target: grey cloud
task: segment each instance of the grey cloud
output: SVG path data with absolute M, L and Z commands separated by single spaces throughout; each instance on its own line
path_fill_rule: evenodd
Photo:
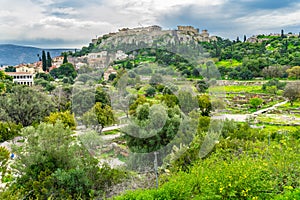
M 126 0 L 128 1 L 119 0 L 31 0 L 34 4 L 29 1 L 18 1 L 13 4 L 9 4 L 10 0 L 5 0 L 7 3 L 2 4 L 3 8 L 0 8 L 0 29 L 1 27 L 0 39 L 7 40 L 21 37 L 26 41 L 34 43 L 35 37 L 40 45 L 43 41 L 52 44 L 55 42 L 68 44 L 73 41 L 77 45 L 79 40 L 88 43 L 91 37 L 102 34 L 115 31 L 123 27 L 130 27 L 145 26 L 155 24 L 161 25 L 165 29 L 174 29 L 178 25 L 192 25 L 201 29 L 207 29 L 212 34 L 227 38 L 235 39 L 237 35 L 241 36 L 244 34 L 248 35 L 261 33 L 278 32 L 283 28 L 287 31 L 299 32 L 299 25 L 298 19 L 300 7 L 299 1 L 285 0 L 280 1 L 270 0 L 188 0 L 184 1 L 176 0 Z M 44 38 L 53 38 L 48 41 L 47 39 L 40 39 L 41 35 Z M 11 10 L 14 13 L 9 15 L 7 10 Z M 64 38 L 59 40 L 56 38 Z
M 296 20 L 300 13 L 297 13 L 300 7 L 295 4 L 291 7 L 284 6 L 283 8 L 270 10 L 268 11 L 261 9 L 258 4 L 255 8 L 247 5 L 262 2 L 257 0 L 251 1 L 248 0 L 247 3 L 242 4 L 237 2 L 236 0 L 231 0 L 222 5 L 206 7 L 198 6 L 197 5 L 181 7 L 177 12 L 169 13 L 158 17 L 162 19 L 160 25 L 174 28 L 177 24 L 192 25 L 201 29 L 203 28 L 207 29 L 212 33 L 222 37 L 233 39 L 237 36 L 257 34 L 262 33 L 279 32 L 283 28 L 292 32 L 296 32 L 295 26 L 300 25 L 300 23 Z

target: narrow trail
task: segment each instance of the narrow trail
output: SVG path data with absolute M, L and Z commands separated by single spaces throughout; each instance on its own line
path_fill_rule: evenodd
M 275 109 L 279 106 L 286 104 L 289 101 L 285 101 L 276 104 L 270 107 L 256 111 L 256 112 L 249 114 L 224 114 L 220 115 L 212 116 L 212 119 L 219 119 L 226 120 L 224 119 L 233 120 L 239 122 L 246 122 L 247 120 L 248 119 L 252 117 L 256 117 L 256 116 L 267 112 Z
M 268 108 L 262 109 L 255 112 L 250 115 L 253 115 L 254 116 L 265 113 L 266 112 L 270 111 L 275 109 L 279 106 L 286 104 L 288 102 L 286 99 L 286 101 L 278 103 Z

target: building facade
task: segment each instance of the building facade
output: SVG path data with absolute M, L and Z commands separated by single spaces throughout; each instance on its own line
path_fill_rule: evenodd
M 33 78 L 34 74 L 29 72 L 6 72 L 6 74 L 13 77 L 13 82 L 14 82 L 18 84 L 31 86 L 35 83 L 34 82 Z

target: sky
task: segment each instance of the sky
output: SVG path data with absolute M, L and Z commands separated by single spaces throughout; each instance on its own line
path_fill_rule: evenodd
M 245 35 L 248 37 L 258 34 L 280 33 L 282 29 L 286 32 L 300 33 L 300 0 L 0 0 L 0 44 L 14 44 L 32 46 L 44 48 L 81 48 L 88 45 L 92 39 L 102 35 L 106 33 L 119 31 L 118 29 L 126 27 L 132 28 L 153 25 L 158 25 L 167 30 L 172 29 L 176 29 L 177 25 L 191 25 L 201 30 L 206 28 L 210 34 L 219 36 L 223 38 L 236 39 L 238 35 L 241 39 Z

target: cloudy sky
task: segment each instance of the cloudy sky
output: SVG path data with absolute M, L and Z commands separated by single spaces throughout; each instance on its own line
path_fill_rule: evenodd
M 83 46 L 87 46 L 91 39 L 109 32 L 114 32 L 123 27 L 138 27 L 156 24 L 161 26 L 165 29 L 175 29 L 177 25 L 191 25 L 201 29 L 208 29 L 211 35 L 216 35 L 226 38 L 234 39 L 238 36 L 259 34 L 278 33 L 283 29 L 287 32 L 300 33 L 300 0 L 0 0 L 0 44 L 9 43 L 42 47 L 57 47 L 80 48 Z

